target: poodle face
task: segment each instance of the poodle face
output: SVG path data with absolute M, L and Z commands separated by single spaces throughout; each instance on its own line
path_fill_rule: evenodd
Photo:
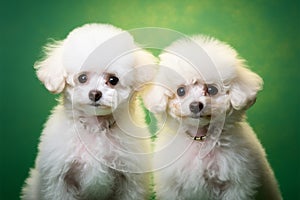
M 170 115 L 174 118 L 178 119 L 200 126 L 200 128 L 209 125 L 212 116 L 217 116 L 220 111 L 225 108 L 227 111 L 230 107 L 227 101 L 223 101 L 227 99 L 226 94 L 218 85 L 214 84 L 207 84 L 200 79 L 198 80 L 193 80 L 186 84 L 177 86 L 176 93 L 169 99 L 168 104 L 168 111 Z
M 86 71 L 82 71 L 72 76 L 73 85 L 69 85 L 66 89 L 66 99 L 70 100 L 74 108 L 78 109 L 88 115 L 107 115 L 112 113 L 118 106 L 118 105 L 126 100 L 130 94 L 131 90 L 129 86 L 123 85 L 119 79 L 124 77 L 119 77 L 117 74 L 105 72 L 99 73 Z
M 38 78 L 42 81 L 47 89 L 54 93 L 63 93 L 65 106 L 70 109 L 76 110 L 86 115 L 106 115 L 110 114 L 122 103 L 127 99 L 132 91 L 139 87 L 139 85 L 152 79 L 154 71 L 150 65 L 154 63 L 154 57 L 149 53 L 136 46 L 131 35 L 127 32 L 110 25 L 96 24 L 88 24 L 72 31 L 65 40 L 57 42 L 46 47 L 46 57 L 34 65 L 37 70 Z
M 168 47 L 165 50 L 160 56 L 160 68 L 155 81 L 160 84 L 154 86 L 145 99 L 145 104 L 152 112 L 157 113 L 166 111 L 172 117 L 182 121 L 186 124 L 203 127 L 207 126 L 212 118 L 217 117 L 225 113 L 229 116 L 233 111 L 243 111 L 250 107 L 255 101 L 257 92 L 262 88 L 262 79 L 246 67 L 245 63 L 230 46 L 215 39 L 202 36 L 195 36 L 188 39 L 183 39 L 176 41 Z

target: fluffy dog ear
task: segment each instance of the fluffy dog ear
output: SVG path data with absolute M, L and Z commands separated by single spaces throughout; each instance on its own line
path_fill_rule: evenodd
M 150 53 L 144 50 L 139 50 L 135 52 L 135 88 L 137 88 L 141 85 L 148 82 L 153 80 L 154 77 L 157 70 L 157 59 Z
M 58 93 L 62 92 L 65 86 L 66 72 L 63 66 L 62 60 L 63 48 L 63 42 L 55 42 L 54 44 L 48 45 L 45 47 L 45 51 L 46 55 L 45 58 L 35 63 L 34 67 L 37 71 L 37 76 L 39 79 L 51 93 Z
M 247 109 L 255 103 L 257 92 L 261 90 L 262 88 L 263 82 L 262 78 L 255 73 L 244 67 L 238 67 L 237 72 L 237 76 L 233 83 L 232 82 L 232 86 L 230 90 L 231 103 L 234 109 L 239 110 L 243 109 Z
M 154 113 L 159 113 L 164 112 L 167 108 L 167 104 L 169 99 L 172 95 L 172 93 L 170 90 L 165 87 L 161 85 L 152 85 L 149 90 L 147 90 L 143 96 L 144 103 L 146 108 L 149 110 Z

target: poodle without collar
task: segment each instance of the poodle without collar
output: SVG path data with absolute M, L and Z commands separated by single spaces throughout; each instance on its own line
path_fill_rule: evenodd
M 55 107 L 45 126 L 41 136 L 35 166 L 31 171 L 22 191 L 22 200 L 40 200 L 45 199 L 49 200 L 96 199 L 145 199 L 148 194 L 148 175 L 143 173 L 144 167 L 148 165 L 148 160 L 138 158 L 137 154 L 145 152 L 145 144 L 133 135 L 138 134 L 135 124 L 128 118 L 128 101 L 135 89 L 152 78 L 151 65 L 155 62 L 155 58 L 149 53 L 138 47 L 129 33 L 111 25 L 101 24 L 87 24 L 74 30 L 63 40 L 49 45 L 45 48 L 46 56 L 35 64 L 38 78 L 51 93 L 62 93 L 59 105 Z M 126 123 L 128 133 L 119 126 Z

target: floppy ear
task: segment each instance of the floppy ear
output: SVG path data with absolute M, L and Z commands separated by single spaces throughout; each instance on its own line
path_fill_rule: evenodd
M 63 42 L 54 42 L 56 43 L 46 46 L 45 49 L 46 54 L 45 58 L 35 63 L 34 67 L 37 71 L 37 76 L 39 79 L 51 93 L 58 93 L 62 92 L 65 86 L 66 72 L 63 66 L 62 60 L 63 48 Z
M 236 78 L 233 82 L 230 91 L 231 103 L 234 109 L 239 110 L 243 109 L 247 109 L 255 103 L 257 92 L 261 90 L 262 88 L 263 82 L 262 78 L 255 73 L 244 67 L 238 67 L 237 72 L 237 76 Z
M 156 72 L 157 70 L 157 60 L 150 52 L 143 50 L 139 50 L 134 53 L 135 57 L 135 82 L 135 88 L 137 88 L 143 84 L 149 82 L 153 80 Z
M 172 92 L 167 88 L 161 85 L 158 85 L 154 83 L 151 85 L 150 89 L 146 90 L 144 95 L 143 96 L 143 100 L 146 108 L 152 112 L 158 114 L 156 113 L 160 113 L 166 111 L 169 98 L 172 96 Z

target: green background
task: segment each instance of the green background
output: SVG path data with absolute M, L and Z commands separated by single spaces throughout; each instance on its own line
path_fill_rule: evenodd
M 285 199 L 300 199 L 299 148 L 300 123 L 298 118 L 299 112 L 299 59 L 300 33 L 299 28 L 300 10 L 299 1 L 257 1 L 251 0 L 211 1 L 197 0 L 187 1 L 183 0 L 179 1 L 170 0 L 164 1 L 60 1 L 56 0 L 48 1 L 2 1 L 0 6 L 1 24 L 0 38 L 1 44 L 1 134 L 0 140 L 1 144 L 0 173 L 1 182 L 0 199 L 7 200 L 18 199 L 21 187 L 30 167 L 33 167 L 39 136 L 43 125 L 52 108 L 56 103 L 55 96 L 48 93 L 36 78 L 32 65 L 41 55 L 42 46 L 49 41 L 49 38 L 62 39 L 74 28 L 89 22 L 111 23 L 124 29 L 128 29 L 152 26 L 174 29 L 185 34 L 192 34 L 201 33 L 213 36 L 229 43 L 247 60 L 252 69 L 263 77 L 265 82 L 264 89 L 259 95 L 257 102 L 248 112 L 248 118 L 265 148 L 270 162 L 275 172 Z

